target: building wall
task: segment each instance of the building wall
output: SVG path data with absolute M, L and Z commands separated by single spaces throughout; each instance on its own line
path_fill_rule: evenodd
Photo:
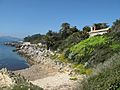
M 105 33 L 107 33 L 107 31 L 104 31 L 100 32 L 93 32 L 89 33 L 90 35 L 90 37 L 100 34 L 101 35 Z

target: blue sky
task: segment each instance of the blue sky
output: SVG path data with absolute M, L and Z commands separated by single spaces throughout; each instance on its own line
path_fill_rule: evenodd
M 0 0 L 0 36 L 3 35 L 7 35 L 17 37 L 22 37 L 22 38 L 28 35 L 37 34 L 35 33 L 40 33 L 44 34 L 45 33 L 49 30 L 51 29 L 54 31 L 59 31 L 60 27 L 60 26 L 63 22 L 67 22 L 71 24 L 71 26 L 77 26 L 78 29 L 82 29 L 84 26 L 88 25 L 92 25 L 93 23 L 104 22 L 105 22 L 111 25 L 113 21 L 114 21 L 119 18 L 120 18 L 120 0 Z

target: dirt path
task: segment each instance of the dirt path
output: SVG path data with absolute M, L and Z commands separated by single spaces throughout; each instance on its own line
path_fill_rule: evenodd
M 45 65 L 37 64 L 39 65 L 34 65 L 29 68 L 22 70 L 15 71 L 14 73 L 19 74 L 23 76 L 27 79 L 31 81 L 32 84 L 33 82 L 33 84 L 38 86 L 44 88 L 44 90 L 79 90 L 81 89 L 77 89 L 77 85 L 79 84 L 78 81 L 81 81 L 83 78 L 82 74 L 79 78 L 81 78 L 81 80 L 70 80 L 70 76 L 66 71 L 66 73 L 64 72 L 60 73 L 56 67 L 52 66 L 49 64 L 43 64 Z
M 77 88 L 78 81 L 70 80 L 70 76 L 68 74 L 64 73 L 57 73 L 56 75 L 47 77 L 42 79 L 34 80 L 36 81 L 31 81 L 33 84 L 41 87 L 45 89 L 43 90 L 80 90 L 78 89 Z
M 55 75 L 58 71 L 56 68 L 47 64 L 43 65 L 39 64 L 35 65 L 34 65 L 29 68 L 24 69 L 22 70 L 14 71 L 15 74 L 20 74 L 20 75 L 25 77 L 27 79 L 31 81 L 43 78 L 50 76 L 51 76 Z

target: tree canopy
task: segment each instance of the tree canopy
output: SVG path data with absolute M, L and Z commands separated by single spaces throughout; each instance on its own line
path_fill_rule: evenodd
M 110 26 L 106 24 L 108 23 L 94 23 L 96 24 L 92 25 L 96 27 L 96 30 L 101 29 L 108 28 Z

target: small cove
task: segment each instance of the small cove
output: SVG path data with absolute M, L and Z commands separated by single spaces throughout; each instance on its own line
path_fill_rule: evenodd
M 4 68 L 8 68 L 7 69 L 12 71 L 24 69 L 29 67 L 29 65 L 26 61 L 26 59 L 22 57 L 15 52 L 12 51 L 16 48 L 8 46 L 7 46 L 0 44 L 0 69 Z

